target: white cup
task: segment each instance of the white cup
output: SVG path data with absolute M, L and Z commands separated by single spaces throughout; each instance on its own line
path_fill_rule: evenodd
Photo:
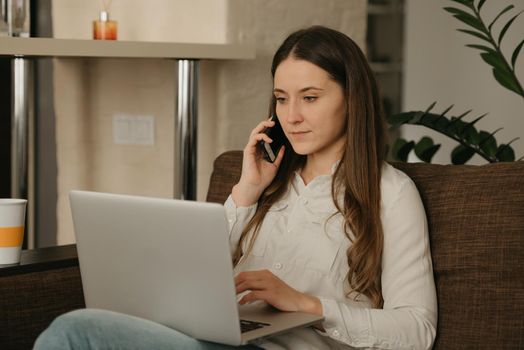
M 0 199 L 0 264 L 15 264 L 20 262 L 20 257 L 24 234 L 25 220 L 25 216 L 27 200 L 23 199 Z

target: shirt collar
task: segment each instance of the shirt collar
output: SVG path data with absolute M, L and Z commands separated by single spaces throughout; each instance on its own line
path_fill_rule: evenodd
M 331 173 L 328 175 L 321 175 L 316 177 L 306 186 L 300 174 L 300 171 L 295 171 L 294 177 L 292 181 L 292 184 L 298 194 L 302 193 L 307 190 L 312 193 L 316 193 L 320 194 L 325 193 L 326 187 L 330 188 L 333 176 L 340 162 L 338 159 L 331 167 Z

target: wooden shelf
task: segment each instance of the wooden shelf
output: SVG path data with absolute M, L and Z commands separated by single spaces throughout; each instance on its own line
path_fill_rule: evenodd
M 96 58 L 154 58 L 177 59 L 212 59 L 222 60 L 255 59 L 255 47 L 250 45 L 226 44 L 208 44 L 186 43 L 154 42 L 114 41 L 41 38 L 22 38 L 2 37 L 0 41 L 0 56 L 21 57 L 63 57 Z

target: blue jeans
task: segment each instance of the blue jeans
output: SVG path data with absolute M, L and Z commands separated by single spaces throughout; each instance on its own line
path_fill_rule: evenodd
M 261 349 L 251 345 L 237 347 L 197 340 L 175 330 L 154 322 L 132 316 L 104 310 L 90 309 L 83 309 L 67 313 L 56 318 L 46 330 L 39 336 L 34 345 L 34 349 L 52 349 L 56 350 L 65 349 L 154 349 L 160 350 L 169 349 L 227 350 L 236 349 Z

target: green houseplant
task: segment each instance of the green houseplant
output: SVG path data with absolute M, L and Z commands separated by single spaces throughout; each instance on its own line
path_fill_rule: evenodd
M 394 129 L 406 124 L 423 126 L 436 131 L 452 139 L 458 143 L 451 153 L 452 164 L 464 164 L 477 153 L 488 162 L 515 161 L 515 153 L 511 145 L 518 137 L 506 143 L 498 143 L 494 135 L 503 128 L 490 132 L 476 129 L 475 124 L 487 115 L 481 115 L 469 121 L 464 120 L 466 116 L 471 113 L 471 109 L 457 116 L 446 116 L 454 106 L 450 106 L 440 113 L 433 112 L 436 102 L 423 111 L 412 111 L 388 116 L 387 121 Z M 520 52 L 524 44 L 524 39 L 512 50 L 510 60 L 506 59 L 501 49 L 501 43 L 513 23 L 523 11 L 513 14 L 507 21 L 496 36 L 493 27 L 504 15 L 509 14 L 514 10 L 514 6 L 510 5 L 501 10 L 487 25 L 481 14 L 482 9 L 487 0 L 450 0 L 456 4 L 443 9 L 470 28 L 457 30 L 479 39 L 481 44 L 470 44 L 466 46 L 480 51 L 480 57 L 491 67 L 494 77 L 500 85 L 524 98 L 524 90 L 515 73 L 515 66 Z M 417 142 L 399 138 L 394 143 L 391 150 L 393 158 L 400 161 L 406 161 L 412 150 L 420 160 L 429 163 L 439 149 L 441 145 L 436 143 L 428 136 L 424 136 Z

